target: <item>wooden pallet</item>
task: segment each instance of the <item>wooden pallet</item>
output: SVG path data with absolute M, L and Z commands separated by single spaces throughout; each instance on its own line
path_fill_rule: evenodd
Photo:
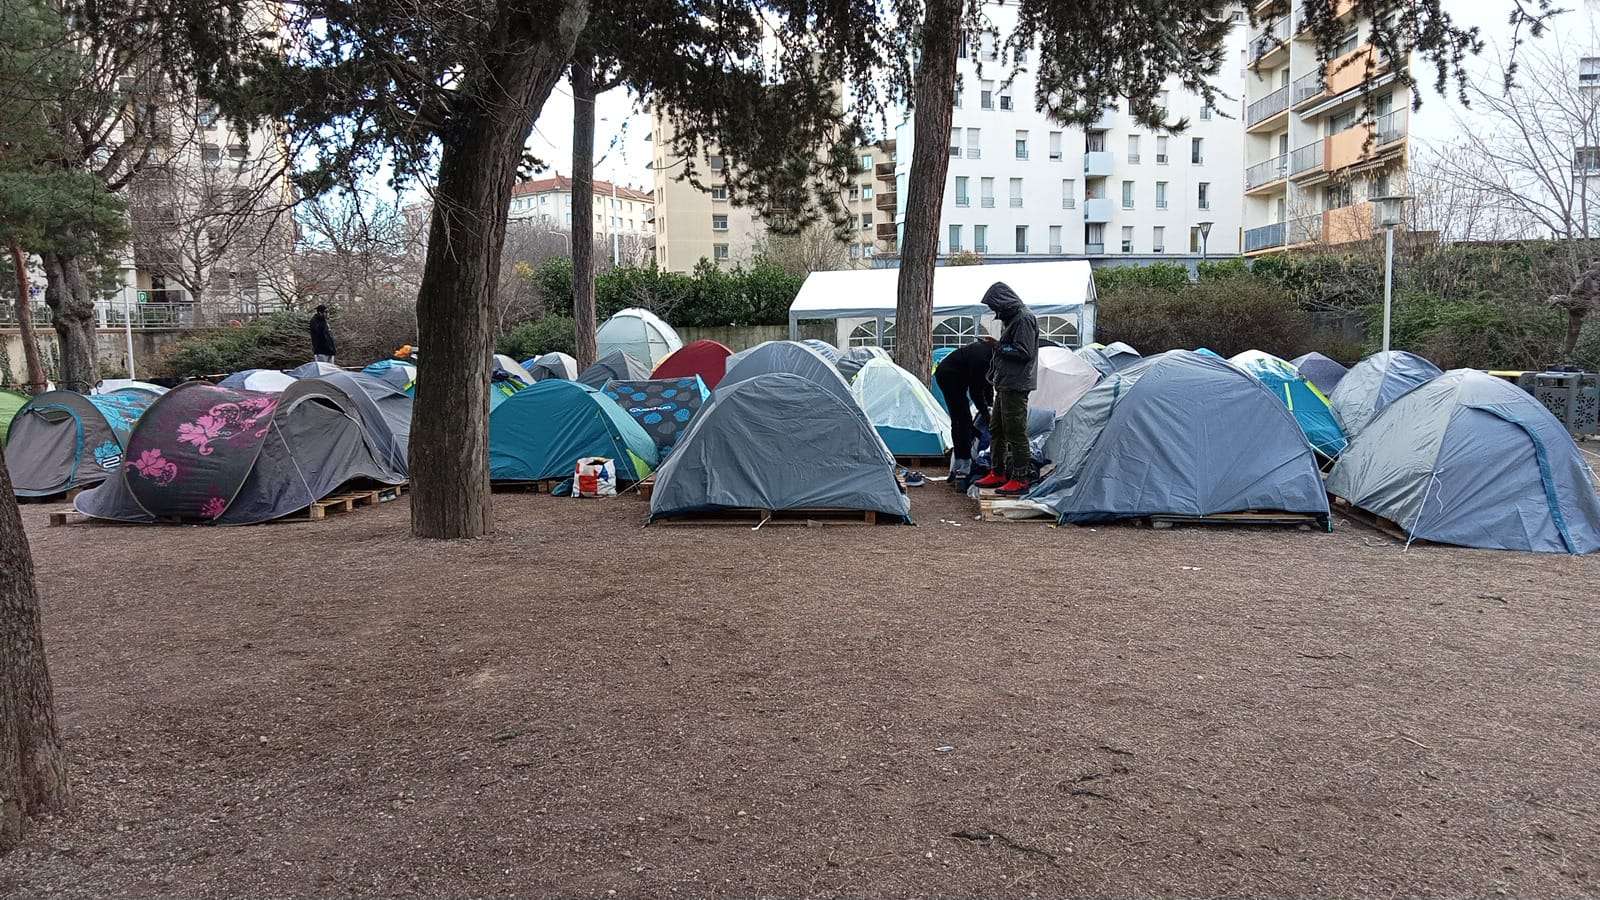
M 1347 499 L 1329 494 L 1330 505 L 1338 514 L 1378 531 L 1395 540 L 1404 543 L 1410 541 L 1409 533 L 1403 527 L 1393 521 L 1361 509 L 1350 503 Z
M 48 527 L 57 527 L 90 521 L 90 517 L 84 515 L 73 510 L 59 512 L 53 512 L 49 514 Z
M 652 496 L 655 485 L 655 475 L 653 474 L 637 484 L 639 494 L 646 500 L 650 500 Z
M 491 488 L 493 492 L 509 493 L 552 493 L 555 488 L 568 479 L 564 477 L 547 479 L 506 481 L 491 481 Z
M 1008 510 L 1029 508 L 1017 505 L 1020 498 L 999 496 L 992 491 L 982 491 L 979 498 L 980 517 L 983 521 L 1004 523 L 1055 524 L 1055 517 L 1047 513 L 1020 517 L 1005 515 Z
M 1153 515 L 1136 521 L 1141 525 L 1147 523 L 1154 529 L 1166 529 L 1181 525 L 1270 526 L 1287 526 L 1307 530 L 1324 527 L 1318 514 L 1263 510 L 1246 511 L 1198 516 L 1176 515 Z
M 405 493 L 408 485 L 404 483 L 398 485 L 369 490 L 359 490 L 342 492 L 313 502 L 306 510 L 308 519 L 314 521 L 323 519 L 332 513 L 350 512 L 359 507 L 375 506 L 396 499 Z
M 705 512 L 653 521 L 652 526 L 681 526 L 741 527 L 750 528 L 776 526 L 808 526 L 815 527 L 845 525 L 876 525 L 879 520 L 877 511 L 834 509 L 769 510 L 750 508 L 739 508 Z
M 901 456 L 895 456 L 896 463 L 900 466 L 910 469 L 948 467 L 950 458 L 948 453 L 943 455 Z

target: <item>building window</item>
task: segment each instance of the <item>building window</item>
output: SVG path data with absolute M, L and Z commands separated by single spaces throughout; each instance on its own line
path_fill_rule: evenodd
M 725 214 L 714 214 L 712 217 L 712 227 L 714 231 L 727 231 L 729 227 L 728 222 L 728 216 Z
M 857 202 L 860 198 L 860 190 L 855 186 L 850 186 L 848 193 L 848 199 L 852 202 Z
M 1168 143 L 1169 139 L 1165 136 L 1158 136 L 1156 139 L 1156 148 L 1155 161 L 1157 165 L 1168 165 Z
M 981 254 L 986 253 L 988 249 L 986 244 L 987 226 L 983 225 L 974 225 L 974 252 Z
M 876 320 L 859 324 L 853 329 L 847 339 L 848 346 L 855 347 L 881 346 L 884 350 L 892 353 L 894 346 L 894 323 L 892 319 L 884 322 L 883 336 L 881 342 L 878 337 Z
M 864 229 L 871 228 L 873 224 L 873 217 L 871 212 L 861 213 L 861 228 Z
M 976 128 L 966 128 L 967 148 L 967 157 L 973 159 L 977 159 L 981 157 L 979 140 L 980 136 L 980 129 Z
M 1010 208 L 1021 208 L 1023 205 L 1023 178 L 1010 178 L 1009 183 Z
M 1576 147 L 1574 159 L 1574 171 L 1583 174 L 1588 174 L 1600 172 L 1600 147 Z
M 961 157 L 961 151 L 962 129 L 958 128 L 952 128 L 950 134 L 949 155 L 953 157 Z
M 1336 60 L 1341 57 L 1355 50 L 1358 42 L 1359 32 L 1357 29 L 1353 29 L 1340 38 L 1333 51 L 1330 59 Z
M 218 168 L 221 164 L 221 148 L 215 145 L 206 144 L 201 147 L 201 156 L 203 165 L 208 168 Z
M 874 197 L 874 187 L 870 184 L 862 184 L 860 188 L 860 195 L 862 200 L 872 200 Z
M 965 316 L 954 316 L 941 319 L 935 323 L 932 332 L 932 348 L 958 348 L 976 340 L 978 336 L 978 322 L 975 317 Z
M 958 76 L 957 84 L 954 87 L 953 94 L 952 109 L 960 109 L 962 105 L 962 101 L 963 87 Z
M 980 108 L 986 110 L 992 110 L 994 107 L 994 101 L 993 97 L 994 89 L 994 82 L 991 80 L 984 80 L 980 82 Z
M 1197 205 L 1199 209 L 1204 210 L 1210 209 L 1209 194 L 1209 183 L 1205 182 L 1198 183 L 1197 198 Z
M 1207 103 L 1202 107 L 1199 118 L 1204 121 L 1209 121 L 1213 119 L 1213 108 L 1211 104 Z M 1287 70 L 1284 71 L 1287 75 Z
M 1155 189 L 1155 205 L 1157 209 L 1166 209 L 1168 205 L 1167 200 L 1167 189 L 1168 183 L 1163 181 L 1157 181 Z
M 1089 254 L 1104 254 L 1104 225 L 1100 223 L 1089 223 L 1085 229 L 1085 239 L 1086 243 L 1085 252 Z
M 970 204 L 969 189 L 969 178 L 966 176 L 957 176 L 955 179 L 955 203 L 957 207 L 968 207 Z
M 1130 164 L 1139 164 L 1141 159 L 1140 152 L 1140 135 L 1134 134 L 1128 136 L 1127 151 L 1127 162 Z
M 1190 229 L 1190 253 L 1200 253 L 1202 242 L 1200 229 L 1197 226 Z
M 947 252 L 953 254 L 961 252 L 961 232 L 962 226 L 958 224 L 952 224 L 948 226 L 948 239 Z
M 724 160 L 722 156 L 718 155 L 713 155 L 708 158 L 708 165 L 711 171 L 722 171 L 724 167 Z
M 1050 245 L 1049 252 L 1053 254 L 1060 254 L 1063 252 L 1062 239 L 1062 226 L 1058 225 L 1051 225 L 1049 228 L 1049 241 Z
M 1132 253 L 1134 244 L 1134 226 L 1123 226 L 1121 236 L 1121 253 Z
M 1013 104 L 1011 95 L 1007 93 L 1001 93 L 999 99 L 999 106 L 1002 111 L 1009 111 L 1013 109 Z
M 1191 138 L 1191 162 L 1194 164 L 1203 164 L 1204 160 L 1203 145 L 1203 139 L 1198 137 Z
M 863 172 L 870 172 L 873 168 L 873 157 L 869 154 L 863 154 L 860 159 L 861 168 Z
M 1164 243 L 1164 226 L 1154 226 L 1152 229 L 1152 252 L 1160 254 L 1165 252 Z
M 1019 225 L 1015 227 L 1015 252 L 1021 254 L 1028 252 L 1027 233 L 1028 227 L 1024 225 Z
M 1134 209 L 1134 197 L 1135 183 L 1130 180 L 1125 180 L 1121 182 L 1121 197 L 1123 209 Z
M 1062 141 L 1062 132 L 1052 130 L 1049 134 L 1049 159 L 1053 161 L 1058 161 L 1063 158 Z
M 1049 340 L 1069 349 L 1076 349 L 1079 345 L 1078 324 L 1075 318 L 1055 315 L 1040 316 L 1037 322 L 1041 338 Z
M 1028 131 L 1018 130 L 1015 136 L 1015 159 L 1024 160 L 1028 159 Z
M 984 177 L 980 179 L 981 204 L 983 208 L 993 208 L 995 205 L 994 190 L 994 179 L 991 177 Z
M 1105 136 L 1104 132 L 1095 131 L 1087 134 L 1085 144 L 1087 152 L 1103 152 L 1105 149 Z
M 994 61 L 998 59 L 997 36 L 991 33 L 985 33 L 981 35 L 982 57 L 984 61 Z
M 1062 208 L 1067 209 L 1075 208 L 1076 204 L 1075 179 L 1063 179 L 1061 185 L 1061 192 Z
M 1591 86 L 1600 86 L 1600 57 L 1585 57 L 1580 60 L 1579 74 L 1578 78 L 1580 85 Z
M 713 256 L 715 261 L 724 261 L 729 259 L 729 245 L 724 243 L 718 243 L 713 245 Z
M 218 118 L 218 109 L 216 105 L 212 103 L 202 103 L 198 109 L 197 118 L 199 124 L 203 127 L 209 128 L 214 126 Z

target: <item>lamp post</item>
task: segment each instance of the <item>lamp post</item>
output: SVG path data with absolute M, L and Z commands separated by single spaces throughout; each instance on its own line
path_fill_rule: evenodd
M 1207 257 L 1208 241 L 1209 233 L 1214 223 L 1211 221 L 1203 221 L 1198 223 L 1200 234 L 1202 241 L 1202 254 L 1201 258 L 1204 262 Z
M 1382 350 L 1386 352 L 1390 350 L 1391 336 L 1392 282 L 1394 229 L 1402 223 L 1404 203 L 1414 198 L 1407 195 L 1388 195 L 1370 198 L 1375 210 L 1375 223 L 1385 229 L 1385 266 Z

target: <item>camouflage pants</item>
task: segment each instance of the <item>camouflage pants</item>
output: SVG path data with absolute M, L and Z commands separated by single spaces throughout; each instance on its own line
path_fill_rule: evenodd
M 1030 480 L 1032 476 L 1032 460 L 1027 436 L 1028 392 L 1003 389 L 996 389 L 991 426 L 991 458 L 995 471 L 1015 479 Z

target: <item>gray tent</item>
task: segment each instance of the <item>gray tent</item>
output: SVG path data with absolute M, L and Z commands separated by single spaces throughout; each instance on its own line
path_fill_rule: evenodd
M 649 366 L 621 350 L 617 350 L 607 354 L 577 376 L 576 381 L 597 389 L 602 387 L 608 382 L 614 380 L 631 381 L 648 380 L 652 374 Z
M 802 343 L 790 341 L 769 341 L 729 358 L 726 372 L 717 390 L 764 374 L 783 373 L 796 374 L 818 385 L 845 402 L 858 408 L 848 385 L 835 367 L 823 356 L 814 349 Z
M 301 510 L 351 482 L 398 484 L 407 480 L 403 468 L 396 467 L 361 413 L 361 401 L 323 378 L 302 379 L 280 394 L 237 391 L 194 381 L 178 386 L 151 406 L 128 442 L 127 460 L 117 475 L 76 498 L 77 511 L 99 518 L 133 522 L 175 521 L 245 524 L 267 521 Z
M 286 370 L 286 374 L 297 379 L 313 378 L 334 372 L 343 371 L 340 367 L 332 363 L 313 360 L 292 369 Z
M 837 364 L 840 359 L 840 351 L 833 345 L 819 339 L 805 339 L 800 342 L 816 351 L 832 364 Z
M 1460 369 L 1445 373 L 1399 397 L 1377 416 L 1342 456 L 1328 478 L 1328 491 L 1401 526 L 1414 538 L 1479 548 L 1587 554 L 1600 548 L 1600 506 L 1586 461 L 1565 428 L 1543 405 L 1520 388 L 1479 371 Z
M 578 374 L 574 358 L 563 352 L 553 351 L 525 361 L 524 367 L 536 381 L 551 378 L 566 380 L 574 380 Z
M 1175 349 L 1103 379 L 1058 419 L 1044 450 L 1056 467 L 1028 496 L 1052 509 L 1063 523 L 1087 523 L 1162 514 L 1196 516 L 1255 510 L 1313 513 L 1327 519 L 1328 508 L 1315 455 L 1291 412 L 1263 384 L 1218 357 Z
M 1143 358 L 1136 349 L 1126 343 L 1118 341 L 1109 345 L 1084 347 L 1074 351 L 1103 375 L 1109 375 L 1139 363 Z
M 1327 397 L 1332 394 L 1349 370 L 1342 364 L 1318 352 L 1311 352 L 1295 358 L 1291 361 L 1304 379 L 1313 385 Z
M 910 502 L 896 483 L 894 458 L 858 406 L 808 379 L 791 373 L 766 373 L 719 386 L 658 473 L 651 501 L 651 520 L 727 508 L 781 510 L 822 509 L 869 510 L 909 520 Z
M 1345 436 L 1353 441 L 1366 426 L 1389 405 L 1407 392 L 1441 374 L 1441 369 L 1422 357 L 1405 351 L 1386 351 L 1369 356 L 1348 371 L 1329 398 L 1330 406 Z
M 408 473 L 409 436 L 412 418 L 413 400 L 410 395 L 382 378 L 355 372 L 341 371 L 324 375 L 318 379 L 334 385 L 353 401 L 369 434 L 389 465 L 400 473 Z
M 840 355 L 836 364 L 840 374 L 847 382 L 851 381 L 855 375 L 866 362 L 875 358 L 891 359 L 890 354 L 882 348 L 877 346 L 862 346 L 849 348 Z
M 7 433 L 4 453 L 16 497 L 46 497 L 99 482 L 114 474 L 125 459 L 125 449 L 139 419 L 158 398 L 154 393 L 134 388 L 87 396 L 64 390 L 49 391 L 33 397 L 15 413 Z

